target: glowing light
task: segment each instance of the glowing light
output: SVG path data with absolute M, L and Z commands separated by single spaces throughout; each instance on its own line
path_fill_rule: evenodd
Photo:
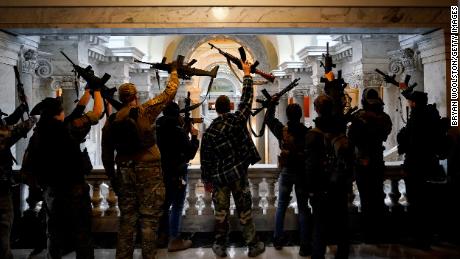
M 229 13 L 229 8 L 227 7 L 213 7 L 212 10 L 211 10 L 214 17 L 219 20 L 223 20 L 226 19 Z

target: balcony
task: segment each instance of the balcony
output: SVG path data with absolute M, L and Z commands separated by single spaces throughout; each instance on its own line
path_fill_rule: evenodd
M 279 170 L 275 164 L 257 164 L 249 168 L 249 178 L 253 202 L 253 215 L 257 231 L 273 231 L 277 195 Z M 203 185 L 200 178 L 200 170 L 198 165 L 192 165 L 189 169 L 189 178 L 185 208 L 183 214 L 182 232 L 213 232 L 214 215 L 211 194 L 204 191 Z M 87 180 L 91 187 L 91 200 L 93 207 L 93 232 L 117 232 L 119 211 L 117 204 L 117 197 L 111 187 L 103 168 L 95 168 Z M 386 195 L 385 203 L 389 214 L 400 214 L 406 212 L 408 204 L 405 195 L 405 187 L 400 162 L 388 162 L 386 166 L 386 179 L 382 186 Z M 287 211 L 285 225 L 286 230 L 297 230 L 296 205 L 295 195 L 291 194 L 291 204 Z M 358 215 L 360 211 L 359 193 L 354 183 L 353 193 L 349 198 L 349 210 L 352 215 Z M 234 215 L 235 207 L 231 198 L 230 230 L 239 230 L 238 218 Z M 28 200 L 29 205 L 21 207 L 28 209 L 36 209 L 41 204 Z M 23 199 L 24 204 L 27 199 Z

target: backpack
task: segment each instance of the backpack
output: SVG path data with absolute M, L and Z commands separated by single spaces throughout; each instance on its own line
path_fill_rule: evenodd
M 122 119 L 116 119 L 117 112 L 113 114 L 109 117 L 110 127 L 110 137 L 113 144 L 118 154 L 126 155 L 130 155 L 135 153 L 141 150 L 146 147 L 142 140 L 139 127 L 138 128 L 137 120 L 139 113 L 139 108 L 131 108 L 128 116 Z
M 335 134 L 322 132 L 320 129 L 316 128 L 312 130 L 319 133 L 323 136 L 324 144 L 324 152 L 322 160 L 323 170 L 324 174 L 323 179 L 326 181 L 325 184 L 330 187 L 333 186 L 345 186 L 352 182 L 351 181 L 353 169 L 353 150 L 346 135 L 343 133 Z

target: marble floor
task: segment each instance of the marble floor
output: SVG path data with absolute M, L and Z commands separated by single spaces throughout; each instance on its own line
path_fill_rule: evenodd
M 383 258 L 456 258 L 460 258 L 460 247 L 447 244 L 433 247 L 430 251 L 424 251 L 397 244 L 385 244 L 375 245 L 360 244 L 353 245 L 350 254 L 350 259 L 355 258 L 363 259 L 368 258 L 376 259 Z M 192 258 L 197 259 L 212 258 L 216 258 L 210 248 L 193 248 L 185 251 L 169 253 L 164 249 L 160 249 L 158 253 L 158 258 L 176 259 L 183 258 Z M 292 247 L 286 247 L 279 251 L 276 250 L 272 247 L 267 247 L 266 252 L 256 258 L 263 258 L 267 259 L 280 258 L 292 259 L 299 258 L 305 258 L 298 255 L 299 247 L 294 246 Z M 108 259 L 115 258 L 115 249 L 95 249 L 95 259 Z M 228 249 L 229 258 L 248 258 L 246 254 L 247 248 L 237 248 L 233 247 Z M 26 259 L 31 250 L 27 249 L 18 249 L 13 251 L 14 259 Z M 326 258 L 334 258 L 335 247 L 330 245 L 327 249 L 327 254 Z M 134 259 L 141 259 L 140 250 L 136 249 Z M 45 253 L 43 252 L 32 259 L 45 259 Z M 74 259 L 76 254 L 72 253 L 62 258 L 67 259 Z

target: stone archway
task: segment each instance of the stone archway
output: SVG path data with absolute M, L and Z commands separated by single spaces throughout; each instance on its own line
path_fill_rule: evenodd
M 248 53 L 260 62 L 259 69 L 266 71 L 269 69 L 267 52 L 265 48 L 257 36 L 253 35 L 194 35 L 192 36 L 185 36 L 178 45 L 174 53 L 174 57 L 177 57 L 177 55 L 181 55 L 185 56 L 185 60 L 189 60 L 192 55 L 198 47 L 207 42 L 212 40 L 219 39 L 226 39 L 234 41 L 243 46 L 244 46 Z

